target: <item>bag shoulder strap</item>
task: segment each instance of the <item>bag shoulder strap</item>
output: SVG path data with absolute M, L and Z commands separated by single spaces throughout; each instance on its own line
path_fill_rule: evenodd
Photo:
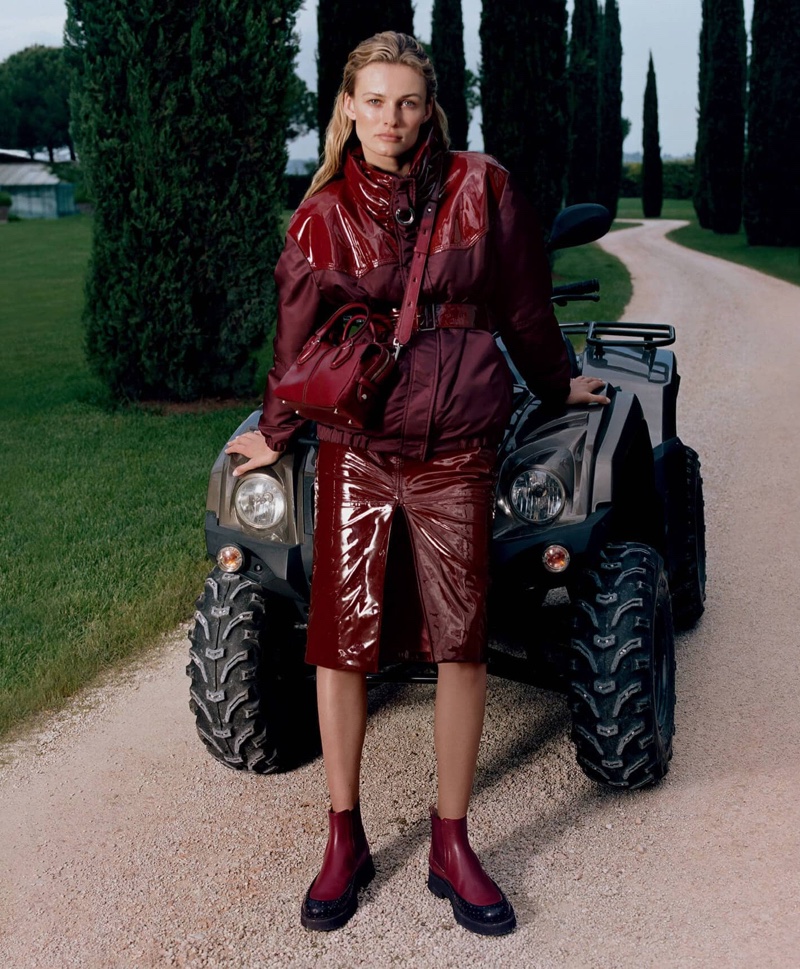
M 408 342 L 412 335 L 418 301 L 431 242 L 433 227 L 441 190 L 442 173 L 438 177 L 431 197 L 425 205 L 419 228 L 409 269 L 409 275 L 394 337 L 395 356 L 399 353 L 400 348 Z

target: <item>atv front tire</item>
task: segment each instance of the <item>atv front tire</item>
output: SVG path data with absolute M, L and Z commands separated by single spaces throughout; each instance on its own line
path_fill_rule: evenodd
M 591 779 L 615 788 L 636 789 L 653 783 L 666 775 L 672 754 L 675 696 L 675 652 L 669 589 L 663 561 L 654 549 L 645 545 L 630 543 L 605 546 L 596 569 L 584 571 L 574 599 L 574 620 L 568 693 L 572 715 L 572 735 L 579 765 Z
M 197 601 L 187 673 L 191 679 L 190 708 L 195 714 L 198 734 L 212 756 L 230 768 L 258 773 L 272 773 L 296 764 L 316 742 L 316 711 L 312 688 L 303 659 L 303 641 L 296 628 L 297 612 L 289 601 L 264 592 L 260 586 L 242 575 L 225 573 L 216 567 L 206 580 L 203 593 Z
M 684 630 L 693 627 L 704 611 L 706 576 L 706 554 L 703 485 L 698 454 L 691 448 L 685 447 L 684 492 L 679 491 L 678 506 L 670 511 L 676 523 L 674 540 L 677 544 L 677 563 L 670 578 L 673 618 L 675 629 Z

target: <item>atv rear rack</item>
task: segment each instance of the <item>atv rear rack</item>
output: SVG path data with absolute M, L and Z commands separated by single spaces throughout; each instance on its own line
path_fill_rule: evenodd
M 568 323 L 561 324 L 562 333 L 571 334 L 580 334 L 585 336 L 587 345 L 600 348 L 613 346 L 634 348 L 639 347 L 649 350 L 673 344 L 676 340 L 674 326 L 667 324 L 627 323 L 596 322 Z

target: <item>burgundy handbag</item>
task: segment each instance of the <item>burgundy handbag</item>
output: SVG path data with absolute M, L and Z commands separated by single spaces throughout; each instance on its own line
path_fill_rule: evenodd
M 380 389 L 395 368 L 395 356 L 391 347 L 392 325 L 388 318 L 374 316 L 366 303 L 350 303 L 338 309 L 305 345 L 294 364 L 286 373 L 276 388 L 277 397 L 305 418 L 339 426 L 366 427 L 381 398 Z
M 400 351 L 412 334 L 439 195 L 440 181 L 436 183 L 432 197 L 426 205 L 417 235 L 406 288 L 393 339 L 392 319 L 373 313 L 367 303 L 355 302 L 339 308 L 305 344 L 296 361 L 286 372 L 275 389 L 276 396 L 303 417 L 330 425 L 363 429 L 378 417 L 384 399 L 383 390 L 394 369 Z

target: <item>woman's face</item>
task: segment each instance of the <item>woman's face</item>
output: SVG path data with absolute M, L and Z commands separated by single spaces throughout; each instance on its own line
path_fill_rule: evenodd
M 344 111 L 355 124 L 356 134 L 362 146 L 365 160 L 371 166 L 398 174 L 405 174 L 410 166 L 411 155 L 417 143 L 421 125 L 431 117 L 432 107 L 426 100 L 426 86 L 424 78 L 411 67 L 401 64 L 373 63 L 361 69 L 355 77 L 354 95 L 344 95 Z

